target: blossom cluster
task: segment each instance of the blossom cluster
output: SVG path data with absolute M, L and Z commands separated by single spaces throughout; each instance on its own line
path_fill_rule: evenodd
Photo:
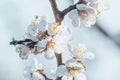
M 86 71 L 86 67 L 84 64 L 84 59 L 91 60 L 95 58 L 95 55 L 91 52 L 88 49 L 84 44 L 79 44 L 75 46 L 67 43 L 71 40 L 71 33 L 69 29 L 65 27 L 64 27 L 62 23 L 61 24 L 56 22 L 57 23 L 52 23 L 48 22 L 44 16 L 40 17 L 36 16 L 35 21 L 34 19 L 29 26 L 25 29 L 25 33 L 24 38 L 26 39 L 18 41 L 14 39 L 13 40 L 13 41 L 9 43 L 16 46 L 16 50 L 19 54 L 19 57 L 22 59 L 28 59 L 29 55 L 33 54 L 35 55 L 40 54 L 44 54 L 45 58 L 48 59 L 53 59 L 55 55 L 56 54 L 60 54 L 64 53 L 64 46 L 67 45 L 67 47 L 72 58 L 65 61 L 63 62 L 66 62 L 60 65 L 59 65 L 53 74 L 54 75 L 48 78 L 48 75 L 44 73 L 44 70 L 41 63 L 40 64 L 36 58 L 33 60 L 35 61 L 34 66 L 25 67 L 24 74 L 25 79 L 30 80 L 56 80 L 58 77 L 62 79 L 60 80 L 86 80 L 85 71 Z M 71 0 L 75 3 L 73 3 L 76 8 L 74 10 L 70 11 L 68 15 L 69 17 L 72 21 L 73 26 L 77 27 L 78 26 L 82 26 L 91 27 L 91 25 L 95 24 L 98 15 L 109 7 L 108 2 L 107 4 L 106 0 Z
M 34 21 L 26 28 L 25 33 L 25 39 L 20 41 L 13 40 L 15 41 L 11 43 L 16 45 L 16 50 L 19 54 L 19 57 L 22 59 L 26 59 L 28 58 L 30 54 L 36 54 L 34 55 L 41 53 L 39 54 L 44 54 L 45 58 L 50 59 L 54 58 L 54 55 L 57 54 L 62 54 L 64 49 L 64 46 L 70 38 L 70 34 L 69 30 L 62 25 L 60 25 L 57 23 L 51 23 L 47 22 L 46 18 L 44 17 L 36 17 Z M 55 76 L 48 77 L 52 80 L 58 79 L 56 78 L 58 77 L 62 77 L 62 80 L 86 80 L 85 72 L 86 68 L 83 61 L 85 59 L 94 59 L 94 54 L 89 51 L 88 50 L 84 44 L 79 44 L 76 46 L 75 47 L 70 44 L 67 44 L 68 49 L 70 54 L 71 54 L 72 58 L 66 61 L 64 65 L 59 65 L 55 71 L 53 75 Z M 44 69 L 42 68 L 42 64 L 39 64 L 37 59 L 35 59 L 35 66 L 33 67 L 30 66 L 25 68 L 24 75 L 25 79 L 30 80 L 46 80 L 46 79 L 48 75 L 44 74 Z
M 83 62 L 85 58 L 86 59 L 91 60 L 95 58 L 94 54 L 92 52 L 88 51 L 88 50 L 85 45 L 81 44 L 79 44 L 75 47 L 72 47 L 69 43 L 68 47 L 70 52 L 72 56 L 72 59 L 67 60 L 65 63 L 65 65 L 60 65 L 57 69 L 56 74 L 59 78 L 60 77 L 62 76 L 62 80 L 86 80 L 86 77 L 84 72 L 86 71 L 86 67 Z
M 66 63 L 62 65 L 59 65 L 54 73 L 51 72 L 51 75 L 53 76 L 48 77 L 52 80 L 56 80 L 58 76 L 59 77 L 63 77 L 62 78 L 61 80 L 87 80 L 86 75 L 85 77 L 86 66 L 84 64 L 84 59 L 86 59 L 91 60 L 95 58 L 94 54 L 92 52 L 88 51 L 88 50 L 85 45 L 81 44 L 79 44 L 75 47 L 74 47 L 69 44 L 68 43 L 68 48 L 72 56 L 72 58 L 64 62 Z M 35 59 L 35 69 L 30 67 L 26 67 L 24 73 L 26 74 L 24 75 L 26 79 L 29 78 L 29 80 L 45 80 L 44 71 L 44 70 L 41 66 L 43 65 L 39 64 L 38 63 L 38 62 L 36 58 Z M 50 75 L 45 75 L 48 76 Z
M 55 54 L 59 54 L 63 53 L 63 50 L 65 49 L 63 49 L 65 41 L 69 40 L 68 39 L 68 35 L 66 34 L 69 34 L 68 29 L 61 25 L 58 24 L 60 23 L 51 23 L 47 22 L 46 18 L 44 17 L 35 17 L 37 18 L 33 21 L 32 22 L 25 30 L 25 40 L 17 42 L 16 51 L 18 52 L 21 59 L 27 59 L 30 54 L 36 54 L 40 53 L 44 54 L 45 58 L 49 59 L 54 58 L 54 54 L 57 53 Z
M 44 70 L 41 63 L 40 64 L 36 58 L 34 58 L 34 66 L 27 66 L 24 70 L 24 76 L 25 80 L 45 80 L 44 71 Z
M 72 10 L 69 14 L 69 17 L 72 21 L 72 25 L 76 27 L 78 26 L 82 26 L 91 27 L 92 24 L 93 26 L 96 22 L 96 20 L 99 14 L 104 11 L 108 9 L 109 7 L 109 5 L 107 1 L 106 0 L 73 0 L 75 5 L 76 3 L 77 5 L 76 4 L 76 9 Z M 77 4 L 79 1 L 81 1 L 81 3 L 79 4 Z

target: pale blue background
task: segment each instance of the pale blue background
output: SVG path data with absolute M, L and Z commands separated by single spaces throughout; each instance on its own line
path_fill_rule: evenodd
M 48 0 L 1 0 L 0 3 L 0 49 L 0 80 L 4 80 L 4 79 L 1 79 L 2 76 L 6 80 L 24 80 L 23 77 L 23 70 L 25 66 L 25 65 L 29 65 L 33 62 L 30 59 L 26 61 L 22 61 L 18 56 L 19 55 L 15 52 L 15 48 L 13 46 L 9 46 L 10 41 L 13 36 L 18 40 L 23 38 L 24 32 L 24 28 L 33 20 L 36 15 L 42 16 L 46 16 L 50 22 L 54 21 L 54 17 L 52 13 L 51 7 Z M 111 39 L 106 36 L 99 30 L 95 26 L 89 29 L 84 27 L 80 28 L 73 28 L 73 32 L 75 37 L 75 39 L 72 44 L 76 44 L 80 42 L 86 44 L 90 50 L 94 52 L 96 56 L 96 59 L 92 61 L 87 61 L 86 63 L 88 67 L 88 69 L 86 73 L 87 75 L 88 80 L 120 80 L 120 46 L 116 45 L 116 43 Z M 120 41 L 120 11 L 119 9 L 120 5 L 120 1 L 114 0 L 109 0 L 110 5 L 110 9 L 101 14 L 99 18 L 97 23 L 113 38 L 115 38 L 119 43 Z M 37 57 L 39 58 L 42 63 L 47 63 L 43 65 L 46 68 L 52 69 L 57 66 L 55 66 L 55 64 L 54 60 L 53 60 L 46 62 L 46 61 L 43 57 L 38 55 Z M 70 5 L 71 4 L 70 0 L 57 0 L 59 4 L 58 5 L 61 10 Z M 63 23 L 67 26 L 72 27 L 72 26 L 68 17 L 66 17 Z M 64 60 L 65 60 L 69 59 L 65 56 L 69 56 L 66 51 L 64 58 Z M 50 66 L 51 64 L 51 67 L 47 67 Z

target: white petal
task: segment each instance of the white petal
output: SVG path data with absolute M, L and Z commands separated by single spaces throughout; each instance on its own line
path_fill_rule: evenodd
M 63 36 L 59 35 L 55 35 L 57 36 L 54 36 L 53 41 L 54 39 L 55 44 L 60 44 L 64 43 L 63 39 L 64 41 Z
M 83 4 L 77 4 L 76 7 L 78 10 L 87 10 L 89 7 L 87 5 Z
M 36 46 L 39 48 L 37 49 L 44 49 L 46 47 L 47 41 L 45 40 L 41 40 L 40 42 L 39 40 Z
M 37 29 L 37 27 L 31 24 L 26 28 L 26 33 L 27 33 L 31 35 L 35 35 L 35 33 Z
M 74 77 L 75 80 L 86 80 L 86 76 L 82 73 L 79 73 L 77 72 Z
M 78 72 L 84 72 L 85 70 L 82 64 L 80 64 L 77 60 L 73 59 L 69 59 L 71 60 L 66 61 L 65 66 L 69 68 L 76 68 Z
M 73 80 L 73 76 L 65 75 L 62 77 L 62 80 Z
M 24 37 L 28 39 L 31 39 L 33 41 L 38 41 L 38 37 L 37 39 L 36 35 L 32 35 L 28 33 L 27 34 L 26 32 Z
M 95 59 L 95 55 L 91 52 L 87 52 L 85 55 L 85 58 L 89 60 L 91 60 Z
M 98 1 L 96 0 L 88 0 L 86 1 L 92 3 Z
M 91 27 L 92 24 L 93 26 L 96 22 L 96 16 L 94 15 L 90 15 L 86 17 L 83 21 L 84 25 L 87 27 Z
M 43 32 L 47 30 L 47 22 L 45 17 L 42 17 L 40 20 L 40 21 L 37 26 L 38 30 Z
M 48 28 L 48 34 L 51 35 L 56 35 L 58 33 L 59 29 L 58 27 L 59 27 L 57 23 L 50 23 L 52 24 L 47 24 L 49 25 Z
M 39 62 L 37 58 L 34 58 L 35 66 L 36 69 L 42 69 L 42 64 L 40 63 Z
M 24 78 L 31 78 L 32 76 L 32 71 L 33 73 L 32 68 L 31 66 L 27 66 L 24 70 L 24 74 L 23 72 Z
M 77 10 L 74 10 L 70 11 L 68 15 L 70 19 L 77 18 L 78 17 L 78 13 Z
M 57 78 L 56 73 L 56 71 L 52 69 L 48 69 L 50 70 L 45 70 L 45 74 L 47 77 L 48 78 L 54 80 Z
M 36 72 L 34 72 L 32 78 L 34 80 L 45 80 L 44 76 Z
M 54 51 L 55 50 L 51 49 L 48 48 L 44 55 L 46 59 L 53 59 L 55 55 L 54 56 Z
M 81 21 L 79 17 L 77 18 L 72 19 L 72 25 L 75 27 L 81 26 Z
M 16 51 L 19 53 L 19 57 L 22 59 L 27 59 L 30 53 L 29 52 L 29 48 L 24 45 L 19 45 L 16 47 Z
M 59 77 L 64 76 L 66 74 L 67 70 L 65 66 L 66 65 L 61 65 L 57 68 L 56 75 Z
M 110 6 L 108 1 L 106 0 L 99 0 L 98 3 L 98 9 L 101 13 L 101 11 L 105 11 L 105 10 L 109 9 Z
M 68 50 L 72 53 L 70 54 L 74 54 L 73 50 L 73 46 L 71 44 L 67 44 Z
M 54 50 L 54 52 L 58 54 L 62 54 L 64 50 L 62 45 L 55 45 Z
M 87 50 L 87 47 L 83 44 L 78 44 L 76 48 L 77 49 L 81 49 L 83 53 Z

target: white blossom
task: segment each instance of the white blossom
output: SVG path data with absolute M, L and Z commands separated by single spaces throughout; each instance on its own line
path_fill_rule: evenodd
M 72 76 L 68 74 L 67 74 L 63 76 L 62 79 L 63 80 L 73 80 L 73 76 Z
M 47 42 L 47 40 L 45 38 L 44 40 L 38 41 L 38 42 L 35 47 L 36 47 L 37 52 L 41 52 L 42 51 L 46 48 Z
M 91 60 L 95 59 L 95 55 L 91 52 L 87 51 L 89 52 L 86 52 L 84 58 L 90 60 Z
M 74 72 L 72 73 L 74 74 L 76 72 L 84 72 L 85 70 L 84 65 L 79 62 L 78 61 L 74 59 L 69 59 L 71 60 L 67 60 L 65 64 L 65 65 L 69 71 L 70 68 L 71 72 Z M 72 70 L 73 70 L 74 71 L 72 71 Z
M 37 29 L 37 27 L 35 25 L 31 24 L 25 29 L 26 33 L 27 33 L 32 36 L 34 36 Z
M 37 39 L 36 35 L 30 35 L 29 33 L 25 33 L 24 37 L 28 39 L 31 39 L 33 41 L 38 41 L 38 37 Z
M 94 2 L 88 3 L 88 5 L 96 9 L 98 13 L 98 14 L 108 9 L 109 9 L 109 2 L 106 0 L 97 0 Z
M 73 45 L 68 44 L 68 48 L 70 52 L 74 59 L 79 60 L 81 60 L 86 59 L 91 60 L 95 58 L 95 56 L 92 52 L 88 51 L 87 47 L 83 44 L 79 44 L 75 47 L 71 46 Z
M 64 28 L 63 26 L 59 25 L 59 23 L 50 23 L 48 27 L 48 34 L 50 35 L 54 35 L 61 34 L 63 32 Z
M 43 71 L 42 64 L 38 62 L 38 61 L 35 57 L 34 59 L 34 67 L 28 66 L 24 69 L 24 78 L 30 80 L 45 80 L 45 79 L 43 75 Z
M 27 79 L 32 80 L 33 68 L 31 66 L 27 66 L 26 68 L 25 66 L 24 73 L 23 74 L 25 79 Z
M 51 35 L 56 35 L 58 30 L 58 24 L 49 23 L 48 30 L 48 34 Z
M 62 77 L 62 80 L 87 80 L 85 74 L 83 73 L 75 73 L 75 75 L 74 76 L 67 74 Z
M 57 67 L 56 74 L 58 77 L 64 76 L 67 72 L 66 66 L 65 65 L 61 65 Z
M 76 72 L 74 76 L 74 80 L 87 80 L 85 74 L 83 73 Z
M 83 72 L 85 71 L 85 69 L 83 65 L 84 64 L 82 64 L 76 60 L 75 59 L 71 59 L 67 61 L 66 62 L 65 64 L 67 71 L 65 75 L 63 75 L 62 80 L 86 80 L 86 77 Z
M 46 59 L 53 59 L 55 55 L 54 54 L 54 50 L 52 48 L 48 48 L 45 52 L 44 56 L 45 56 Z
M 44 76 L 42 75 L 43 71 L 43 68 L 41 62 L 40 64 L 36 58 L 34 58 L 34 67 L 35 65 L 34 71 L 32 75 L 32 79 L 35 80 L 45 80 Z
M 96 2 L 98 0 L 85 0 L 88 2 Z
M 40 20 L 37 26 L 37 29 L 42 32 L 46 31 L 48 26 L 46 25 L 48 24 L 46 20 L 46 17 L 42 16 L 41 18 L 40 16 Z
M 30 53 L 29 52 L 29 48 L 24 45 L 18 45 L 16 46 L 16 50 L 19 54 L 19 57 L 22 59 L 27 59 Z
M 37 72 L 33 72 L 32 79 L 33 80 L 45 80 L 44 76 L 40 74 Z
M 109 7 L 109 5 L 107 1 L 105 0 L 85 0 L 86 3 L 77 4 L 76 7 L 78 9 L 72 10 L 69 14 L 69 16 L 72 20 L 72 25 L 76 27 L 79 26 L 81 26 L 81 24 L 87 27 L 91 27 L 92 24 L 93 26 L 96 22 L 97 16 L 103 11 L 108 9 Z M 74 2 L 78 2 L 78 0 L 74 0 Z
M 30 25 L 26 28 L 25 35 L 24 37 L 27 38 L 32 39 L 30 40 L 37 41 L 38 40 L 35 33 L 36 33 L 37 27 L 31 24 L 32 25 Z

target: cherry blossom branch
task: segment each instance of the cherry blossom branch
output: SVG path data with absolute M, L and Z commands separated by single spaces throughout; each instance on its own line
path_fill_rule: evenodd
M 76 9 L 76 5 L 79 4 L 83 3 L 81 2 L 79 2 L 75 4 L 70 6 L 62 11 L 61 13 L 64 17 L 66 15 L 71 11 L 75 9 Z
M 14 45 L 14 46 L 18 44 L 26 45 L 30 48 L 34 48 L 35 44 L 37 44 L 37 41 L 35 42 L 30 39 L 27 39 L 18 41 L 13 38 L 11 42 L 10 41 L 10 45 Z
M 76 9 L 76 3 L 75 5 L 72 5 L 62 11 L 58 11 L 60 10 L 57 8 L 56 0 L 49 0 L 54 14 L 55 19 L 57 23 L 61 24 L 61 23 L 63 20 L 65 15 L 69 12 L 74 9 Z M 62 65 L 63 64 L 62 59 L 62 54 L 56 54 L 58 53 L 55 54 L 57 62 L 57 66 Z M 57 79 L 55 80 L 61 80 L 63 78 L 61 77 L 57 77 Z M 77 4 L 78 4 L 82 3 L 80 2 L 78 3 Z
M 83 3 L 86 4 L 87 4 L 87 1 L 85 0 L 79 0 L 81 1 L 73 5 L 71 5 L 67 8 L 62 11 L 60 11 L 57 7 L 56 0 L 49 0 L 51 4 L 52 9 L 55 17 L 56 23 L 57 21 L 60 25 L 63 20 L 65 16 L 66 15 L 71 11 L 75 9 L 76 9 L 76 5 L 79 4 Z

